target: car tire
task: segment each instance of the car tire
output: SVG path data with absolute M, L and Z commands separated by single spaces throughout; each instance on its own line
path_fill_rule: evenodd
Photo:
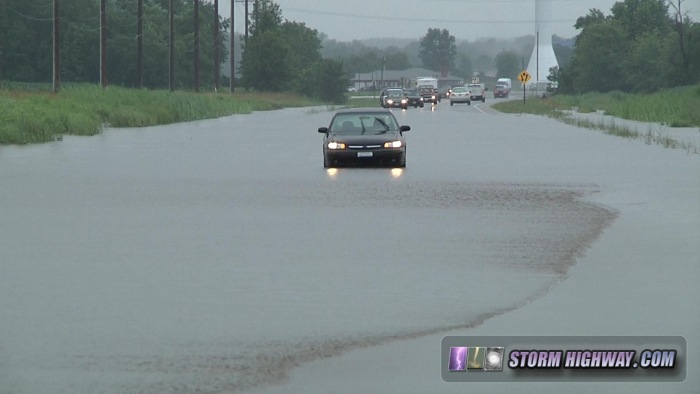
M 424 104 L 422 102 L 420 105 L 420 108 L 424 108 Z
M 450 106 L 453 106 L 454 103 L 451 101 L 450 102 Z
M 324 168 L 329 168 L 331 167 L 330 164 L 324 154 L 324 164 L 323 162 Z
M 467 104 L 470 105 L 471 105 L 471 101 L 468 101 Z
M 485 103 L 485 97 L 482 98 L 482 103 Z

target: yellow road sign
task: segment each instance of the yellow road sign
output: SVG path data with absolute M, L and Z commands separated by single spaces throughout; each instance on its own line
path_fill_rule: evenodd
M 531 79 L 531 75 L 526 71 L 522 71 L 519 75 L 518 78 L 521 83 L 526 83 Z

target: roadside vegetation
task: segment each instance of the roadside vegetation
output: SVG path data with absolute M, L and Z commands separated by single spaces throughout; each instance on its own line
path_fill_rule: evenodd
M 0 86 L 0 144 L 22 144 L 47 142 L 65 135 L 94 135 L 100 133 L 104 126 L 123 127 L 141 127 L 204 119 L 267 110 L 315 105 L 321 103 L 302 96 L 286 93 L 258 93 L 254 92 L 228 93 L 198 93 L 183 91 L 172 92 L 161 90 L 131 89 L 114 86 L 104 89 L 94 84 L 83 84 L 65 85 L 59 94 L 50 93 L 51 85 L 26 85 Z
M 524 105 L 523 100 L 514 100 L 495 104 L 491 107 L 505 113 L 527 113 L 547 116 L 582 127 L 601 129 L 607 134 L 630 138 L 641 139 L 650 144 L 657 144 L 672 148 L 680 148 L 696 154 L 700 148 L 684 141 L 679 141 L 650 128 L 644 131 L 634 130 L 615 123 L 596 123 L 571 116 L 573 112 L 583 113 L 602 112 L 607 115 L 630 120 L 660 124 L 672 127 L 700 127 L 700 85 L 661 90 L 651 94 L 632 94 L 619 92 L 601 93 L 588 93 L 577 95 L 555 95 L 545 98 L 527 97 Z

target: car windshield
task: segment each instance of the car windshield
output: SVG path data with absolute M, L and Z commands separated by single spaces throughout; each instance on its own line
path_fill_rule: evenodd
M 399 128 L 396 120 L 391 113 L 350 113 L 346 114 L 338 114 L 331 123 L 330 132 L 336 135 L 370 135 L 383 134 L 387 132 L 396 132 Z
M 456 87 L 451 91 L 454 93 L 463 93 L 468 91 L 467 88 L 463 87 Z
M 421 88 L 420 91 L 421 94 L 428 93 L 433 93 L 433 89 L 431 88 Z
M 400 97 L 403 95 L 403 91 L 401 90 L 389 90 L 391 91 L 387 91 L 387 96 L 390 97 Z

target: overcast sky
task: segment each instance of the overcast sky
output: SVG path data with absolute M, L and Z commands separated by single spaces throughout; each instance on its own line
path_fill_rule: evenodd
M 426 34 L 428 28 L 446 28 L 459 40 L 471 40 L 487 37 L 510 38 L 534 33 L 535 0 L 354 0 L 350 1 L 328 0 L 275 0 L 282 10 L 283 18 L 304 23 L 333 39 L 341 41 L 350 41 L 357 39 L 393 37 L 418 39 Z M 573 27 L 577 18 L 586 15 L 591 8 L 598 8 L 608 15 L 615 0 L 541 0 L 552 2 L 552 33 L 562 37 L 572 37 L 578 33 Z M 244 3 L 235 2 L 235 31 L 243 32 Z M 695 12 L 689 16 L 696 21 L 700 19 L 700 0 L 685 0 L 684 6 Z M 219 0 L 220 14 L 230 17 L 230 0 Z M 250 12 L 254 0 L 250 0 Z

